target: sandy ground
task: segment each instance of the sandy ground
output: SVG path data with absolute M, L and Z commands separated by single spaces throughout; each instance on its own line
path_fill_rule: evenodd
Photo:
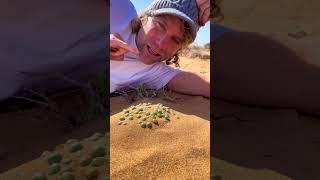
M 213 158 L 214 175 L 215 179 L 230 180 L 239 180 L 243 179 L 247 180 L 294 179 L 319 179 L 320 175 L 318 169 L 320 141 L 320 123 L 319 118 L 300 114 L 291 109 L 268 109 L 257 107 L 251 107 L 215 100 L 213 105 L 215 119 L 213 131 L 214 135 L 212 139 L 214 145 Z M 250 0 L 236 1 L 232 1 L 224 0 L 222 4 L 225 16 L 224 24 L 241 31 L 256 32 L 264 34 L 277 40 L 296 52 L 297 54 L 310 63 L 320 65 L 320 54 L 317 49 L 320 44 L 320 27 L 318 21 L 320 14 L 318 13 L 319 1 L 313 0 L 306 2 L 301 0 L 257 1 Z
M 103 157 L 103 163 L 99 164 L 99 166 L 92 166 L 93 161 L 97 161 L 93 158 L 91 158 L 91 162 L 84 166 L 81 166 L 82 158 L 89 157 L 95 147 L 99 146 L 106 152 L 105 146 L 106 140 L 106 136 L 101 136 L 95 140 L 77 139 L 77 141 L 81 144 L 82 148 L 77 151 L 73 152 L 69 151 L 73 144 L 67 142 L 57 145 L 54 149 L 50 150 L 49 155 L 42 155 L 38 158 L 28 162 L 22 165 L 12 169 L 0 175 L 0 179 L 16 180 L 25 179 L 32 179 L 35 174 L 40 172 L 46 175 L 47 179 L 52 180 L 60 180 L 64 171 L 64 169 L 71 168 L 70 173 L 72 173 L 75 179 L 85 179 L 89 171 L 95 169 L 99 171 L 99 175 L 96 179 L 105 179 L 106 175 L 106 165 L 105 167 L 106 157 L 102 155 L 98 157 Z M 62 160 L 57 163 L 60 167 L 59 172 L 50 175 L 50 171 L 51 166 L 48 162 L 48 158 L 52 152 L 58 153 L 62 155 Z
M 318 118 L 314 118 L 297 114 L 296 110 L 284 109 L 265 109 L 257 107 L 249 107 L 242 105 L 238 105 L 216 100 L 213 106 L 215 107 L 214 112 L 217 120 L 213 122 L 215 127 L 213 129 L 214 135 L 212 140 L 214 145 L 213 160 L 215 176 L 220 176 L 224 179 L 306 179 L 318 179 L 319 176 L 317 163 L 320 159 L 318 155 L 319 149 L 319 129 L 320 122 Z
M 110 143 L 110 175 L 111 179 L 210 179 L 210 103 L 209 99 L 197 96 L 190 96 L 172 93 L 167 95 L 171 98 L 170 102 L 161 96 L 155 99 L 137 100 L 130 104 L 125 98 L 120 96 L 111 98 L 110 104 L 111 108 Z M 123 114 L 122 110 L 132 105 L 138 104 L 144 102 L 150 102 L 154 106 L 159 103 L 171 108 L 175 113 L 170 122 L 156 126 L 151 129 L 143 129 L 135 120 L 129 121 L 127 125 L 118 125 L 118 119 Z M 192 59 L 185 57 L 181 59 L 181 69 L 198 73 L 205 78 L 210 79 L 210 60 Z
M 0 129 L 0 179 L 8 179 L 12 180 L 19 179 L 30 179 L 35 171 L 47 169 L 48 164 L 39 157 L 45 151 L 52 151 L 55 149 L 61 149 L 61 144 L 63 144 L 69 139 L 81 139 L 86 138 L 97 132 L 104 134 L 106 129 L 106 122 L 99 118 L 88 121 L 81 120 L 88 109 L 88 103 L 84 98 L 82 93 L 75 92 L 52 99 L 52 103 L 55 103 L 59 110 L 58 114 L 44 107 L 31 106 L 23 110 L 7 112 L 2 111 L 0 115 L 1 124 Z M 6 109 L 3 105 L 2 109 Z
M 264 1 L 260 0 L 256 1 L 252 0 L 245 0 L 237 2 L 228 0 L 223 0 L 222 3 L 223 10 L 225 15 L 224 24 L 240 31 L 253 32 L 257 32 L 265 34 L 278 40 L 282 43 L 293 49 L 311 63 L 320 65 L 320 55 L 317 51 L 318 47 L 320 44 L 320 27 L 318 21 L 320 17 L 318 10 L 319 5 L 317 0 L 309 0 L 307 4 L 302 0 L 290 0 L 268 1 Z

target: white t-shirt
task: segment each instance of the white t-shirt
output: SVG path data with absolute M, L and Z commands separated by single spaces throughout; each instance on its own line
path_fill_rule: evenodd
M 134 18 L 138 16 L 135 8 L 131 2 L 130 0 L 111 0 L 110 3 L 110 33 L 117 33 L 121 35 L 121 37 L 127 39 L 129 34 L 130 34 L 131 30 L 128 28 L 130 21 Z M 123 37 L 126 36 L 128 36 L 127 37 Z
M 182 72 L 182 71 L 174 68 L 167 65 L 163 62 L 157 63 L 151 65 L 147 65 L 138 60 L 132 53 L 127 53 L 124 57 L 124 61 L 110 61 L 110 93 L 114 92 L 121 89 L 137 88 L 143 84 L 146 88 L 155 89 L 159 89 L 166 85 L 173 77 Z M 126 4 L 122 1 L 110 0 L 115 4 L 111 4 L 111 18 L 121 19 L 126 22 L 121 22 L 110 19 L 110 32 L 117 33 L 121 36 L 126 43 L 132 48 L 137 49 L 136 43 L 135 41 L 136 35 L 131 33 L 130 22 L 135 16 L 136 12 L 133 6 L 130 1 L 124 1 L 129 4 Z M 125 9 L 120 11 L 112 10 L 112 6 L 117 7 L 121 7 Z M 126 14 L 122 12 L 127 11 Z M 123 15 L 122 19 L 119 17 Z M 117 6 L 114 5 L 118 2 Z M 128 12 L 133 11 L 135 12 Z

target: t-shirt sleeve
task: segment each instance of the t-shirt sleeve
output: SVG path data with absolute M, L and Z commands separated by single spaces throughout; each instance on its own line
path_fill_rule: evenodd
M 147 88 L 154 89 L 159 89 L 163 87 L 174 77 L 178 74 L 184 71 L 172 67 L 167 65 L 163 63 L 159 63 L 159 64 L 153 67 L 151 71 L 149 71 L 148 75 L 146 75 L 143 79 L 143 83 Z

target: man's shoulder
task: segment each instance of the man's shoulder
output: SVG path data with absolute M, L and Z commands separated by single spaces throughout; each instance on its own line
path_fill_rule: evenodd
M 120 0 L 121 1 L 115 0 L 114 0 L 110 2 L 111 6 L 110 7 L 110 32 L 115 33 L 115 32 L 119 33 L 126 30 L 128 28 L 131 21 L 133 19 L 136 17 L 137 17 L 137 12 L 131 1 L 127 0 L 126 1 Z

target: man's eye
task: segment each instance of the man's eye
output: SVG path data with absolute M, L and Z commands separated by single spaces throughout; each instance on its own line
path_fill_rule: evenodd
M 178 39 L 174 38 L 171 40 L 173 40 L 175 44 L 180 44 L 180 41 Z

